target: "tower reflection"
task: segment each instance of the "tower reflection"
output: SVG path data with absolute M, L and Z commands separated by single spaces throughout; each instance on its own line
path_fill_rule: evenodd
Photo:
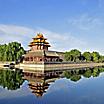
M 37 97 L 41 97 L 44 96 L 44 95 L 47 91 L 51 83 L 52 84 L 56 79 L 60 78 L 60 74 L 63 72 L 53 71 L 55 72 L 51 71 L 45 72 L 44 73 L 40 72 L 33 72 L 27 71 L 29 72 L 24 72 L 24 77 L 23 78 L 29 81 L 29 85 L 28 83 L 30 89 L 32 93 L 36 95 Z

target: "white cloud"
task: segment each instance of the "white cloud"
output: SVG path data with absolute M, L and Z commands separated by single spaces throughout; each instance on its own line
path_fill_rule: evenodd
M 34 34 L 34 30 L 26 27 L 13 25 L 6 25 L 0 24 L 0 38 L 1 36 L 0 40 L 0 44 L 5 43 L 7 43 L 13 41 L 17 41 L 23 43 L 29 39 L 31 38 L 31 34 Z
M 44 37 L 46 37 L 51 46 L 50 50 L 65 51 L 72 49 L 76 49 L 74 48 L 81 50 L 82 52 L 87 50 L 88 51 L 94 51 L 92 50 L 101 51 L 99 52 L 104 53 L 102 50 L 103 50 L 99 42 L 97 45 L 93 41 L 94 41 L 94 37 L 92 42 L 95 45 L 91 45 L 91 42 L 87 42 L 90 40 L 83 41 L 85 40 L 83 40 L 84 38 L 81 39 L 80 35 L 79 38 L 76 38 L 74 34 L 73 36 L 74 33 L 66 32 L 68 33 L 57 33 L 50 30 L 45 29 L 41 28 L 36 28 L 34 29 L 22 26 L 12 25 L 6 25 L 0 24 L 0 44 L 9 43 L 7 42 L 17 41 L 21 43 L 22 43 L 22 44 L 26 50 L 30 48 L 28 46 L 29 42 L 31 42 L 33 37 L 36 36 L 37 32 L 38 34 L 39 32 L 44 34 Z M 76 19 L 74 22 L 71 22 L 75 25 L 78 26 Z M 92 24 L 95 23 L 93 22 L 98 20 L 93 20 Z M 82 24 L 84 23 L 82 22 L 81 22 Z M 88 20 L 90 21 L 89 18 Z M 87 28 L 86 25 L 85 27 Z M 78 21 L 80 21 L 79 19 Z M 90 28 L 89 26 L 88 28 Z M 86 32 L 86 29 L 85 30 Z M 90 37 L 91 39 L 91 36 Z
M 102 19 L 97 17 L 90 16 L 86 14 L 83 14 L 83 15 L 76 17 L 72 19 L 68 20 L 68 23 L 72 26 L 81 30 L 87 31 L 92 30 L 94 30 L 94 32 L 96 27 L 101 28 L 104 24 L 102 21 Z
M 83 15 L 79 15 L 79 16 L 68 19 L 68 24 L 70 28 L 71 31 L 72 29 L 72 34 L 76 34 L 77 36 L 81 37 L 88 42 L 85 43 L 87 43 L 85 47 L 83 47 L 85 52 L 86 50 L 90 51 L 94 51 L 95 50 L 99 52 L 100 50 L 101 54 L 104 54 L 104 53 L 103 49 L 104 50 L 103 46 L 104 42 L 103 38 L 104 36 L 104 21 L 102 17 L 97 16 L 93 16 L 86 14 L 81 14 Z M 74 32 L 73 30 L 74 28 Z
M 29 37 L 30 36 L 26 34 L 33 34 L 34 32 L 34 30 L 26 27 L 13 25 L 6 25 L 0 24 L 0 31 L 4 32 L 6 36 L 7 35 L 10 35 L 15 36 L 13 35 L 18 36 L 25 36 Z
M 0 24 L 0 43 L 7 43 L 13 41 L 18 41 L 22 43 L 24 47 L 25 46 L 27 48 L 29 42 L 33 40 L 32 39 L 36 34 L 40 32 L 41 34 L 42 32 L 47 39 L 48 37 L 48 40 L 51 44 L 52 48 L 51 46 L 51 51 L 52 49 L 54 50 L 63 51 L 68 50 L 72 48 L 82 48 L 86 43 L 81 40 L 76 38 L 71 35 L 71 33 L 66 33 L 62 34 L 53 32 L 49 30 L 41 28 L 33 29 L 21 26 L 10 25 L 6 25 Z
M 63 34 L 52 32 L 52 31 L 40 28 L 38 28 L 38 32 L 39 31 L 44 34 L 45 34 L 45 35 L 48 39 L 52 45 L 52 48 L 51 49 L 62 51 L 68 50 L 72 48 L 81 48 L 86 45 L 86 44 L 87 43 L 82 40 L 78 39 L 74 37 L 73 36 L 71 33 L 61 33 Z
M 12 91 L 4 89 L 2 91 L 2 88 L 0 88 L 1 91 L 0 96 L 0 100 L 2 99 L 6 99 L 17 98 L 22 97 L 26 96 L 24 97 L 31 95 L 31 93 L 29 89 L 27 88 L 21 89 L 21 88 L 16 90 L 12 90 Z

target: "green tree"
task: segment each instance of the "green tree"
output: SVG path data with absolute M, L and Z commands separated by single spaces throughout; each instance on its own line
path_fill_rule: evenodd
M 76 62 L 80 60 L 81 52 L 79 50 L 75 49 L 74 49 L 70 51 L 71 56 L 73 57 L 73 61 Z
M 70 52 L 65 52 L 64 57 L 66 61 L 73 61 L 73 57 Z
M 99 58 L 99 62 L 104 62 L 104 56 L 101 55 Z
M 85 58 L 85 62 L 86 60 L 87 62 L 92 61 L 92 56 L 90 52 L 85 52 L 81 55 Z
M 93 61 L 95 62 L 99 62 L 100 56 L 101 55 L 97 52 L 92 52 Z
M 24 47 L 21 47 L 21 44 L 17 42 L 12 42 L 10 43 L 6 45 L 7 44 L 1 45 L 0 46 L 0 61 L 15 61 L 21 58 L 22 56 L 25 52 L 26 51 L 22 48 Z
M 75 49 L 72 50 L 68 52 L 65 52 L 65 60 L 67 61 L 71 61 L 76 62 L 80 61 L 81 53 L 79 50 Z

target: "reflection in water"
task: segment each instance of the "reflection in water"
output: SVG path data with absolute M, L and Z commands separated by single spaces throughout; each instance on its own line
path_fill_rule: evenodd
M 75 82 L 81 79 L 81 75 L 82 76 L 86 78 L 90 78 L 91 76 L 94 77 L 100 76 L 98 75 L 102 72 L 104 72 L 104 68 L 102 67 L 96 67 L 94 68 L 86 68 L 74 70 L 64 71 L 63 74 L 64 76 L 72 81 L 76 81 Z
M 14 71 L 10 69 L 6 70 L 8 69 L 3 69 L 5 70 L 0 70 L 0 85 L 4 88 L 8 89 L 9 90 L 15 90 L 21 87 L 19 86 L 22 85 L 23 82 L 22 75 L 23 77 L 22 70 L 16 70 Z
M 91 76 L 95 77 L 99 76 L 100 73 L 104 71 L 104 68 L 102 67 L 96 67 L 94 68 L 87 68 L 79 69 L 75 69 L 64 71 L 56 71 L 44 72 L 44 74 L 36 72 L 37 73 L 25 72 L 24 73 L 24 79 L 28 80 L 29 82 L 29 88 L 30 88 L 32 93 L 33 93 L 38 97 L 42 97 L 49 87 L 51 83 L 52 82 L 53 82 L 58 78 L 62 77 L 66 77 L 67 79 L 71 79 L 70 80 L 75 82 L 81 79 L 82 76 L 86 78 L 90 78 Z
M 28 80 L 29 81 L 29 85 L 28 83 L 30 89 L 32 90 L 30 91 L 38 97 L 42 97 L 45 92 L 46 94 L 46 92 L 48 88 L 52 81 L 53 83 L 57 77 L 58 79 L 60 74 L 58 73 L 60 72 L 45 72 L 44 74 L 40 73 L 36 72 L 38 73 L 24 72 L 24 79 Z
M 64 71 L 55 71 L 40 73 L 42 72 L 23 72 L 19 69 L 20 70 L 15 70 L 15 71 L 8 69 L 10 70 L 0 70 L 0 86 L 4 86 L 2 87 L 5 88 L 9 90 L 15 90 L 19 88 L 20 88 L 20 87 L 24 81 L 24 80 L 28 80 L 29 83 L 28 84 L 29 88 L 34 95 L 35 93 L 35 96 L 40 97 L 44 96 L 44 95 L 48 89 L 51 83 L 55 81 L 56 79 L 61 77 L 65 77 L 70 80 L 75 82 L 80 80 L 82 77 L 82 76 L 86 78 L 95 77 L 100 76 L 98 75 L 102 72 L 104 72 L 104 68 L 102 67 L 96 67 L 94 68 L 89 68 L 77 69 L 73 70 L 75 69 Z

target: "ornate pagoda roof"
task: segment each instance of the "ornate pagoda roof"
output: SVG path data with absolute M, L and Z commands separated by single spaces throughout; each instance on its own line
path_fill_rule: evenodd
M 34 40 L 31 42 L 30 42 L 29 46 L 31 47 L 37 45 L 43 45 L 49 47 L 51 46 L 49 44 L 46 40 L 48 39 L 44 38 L 43 34 L 39 33 L 38 33 L 36 37 L 32 39 Z
M 36 37 L 32 38 L 35 39 L 43 39 L 47 40 L 47 38 L 44 38 L 43 34 L 39 33 L 38 33 Z

